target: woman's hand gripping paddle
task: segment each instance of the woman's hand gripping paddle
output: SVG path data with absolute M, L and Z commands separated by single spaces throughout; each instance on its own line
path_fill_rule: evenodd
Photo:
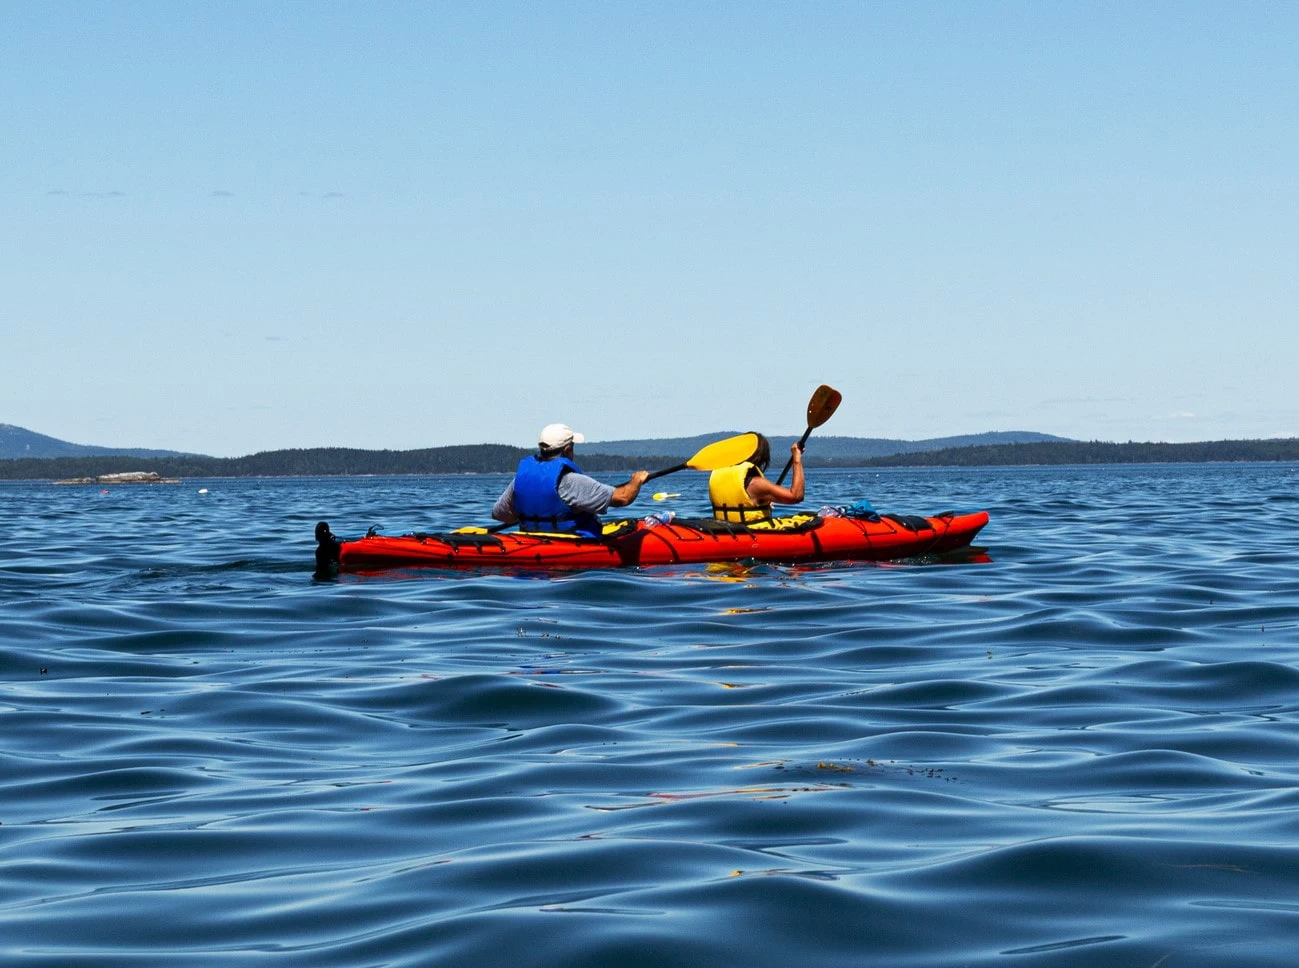
M 807 408 L 807 428 L 798 442 L 799 451 L 803 451 L 812 430 L 824 424 L 834 413 L 843 398 L 840 392 L 827 385 L 821 385 L 814 391 Z M 776 481 L 776 485 L 781 485 L 792 466 L 793 460 L 792 454 Z

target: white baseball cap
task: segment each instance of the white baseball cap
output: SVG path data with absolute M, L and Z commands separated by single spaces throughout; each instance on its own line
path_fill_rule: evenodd
M 546 426 L 541 430 L 538 440 L 541 447 L 547 450 L 560 450 L 572 443 L 583 443 L 585 439 L 583 434 L 573 431 L 567 424 L 555 423 Z

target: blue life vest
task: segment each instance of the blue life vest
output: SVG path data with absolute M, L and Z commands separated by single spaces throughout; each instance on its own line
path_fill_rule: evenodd
M 598 516 L 590 512 L 574 510 L 559 497 L 558 490 L 559 479 L 567 472 L 582 473 L 573 460 L 560 456 L 542 462 L 534 454 L 520 461 L 514 482 L 513 502 L 515 513 L 519 516 L 519 530 L 562 533 L 575 533 L 591 537 L 600 537 L 602 528 Z

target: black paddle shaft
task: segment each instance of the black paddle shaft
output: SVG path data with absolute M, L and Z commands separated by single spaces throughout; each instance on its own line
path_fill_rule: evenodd
M 785 477 L 792 467 L 793 461 L 792 453 L 776 482 L 777 485 L 781 485 Z M 798 447 L 801 452 L 805 450 L 805 446 L 809 436 L 813 428 L 809 425 L 798 442 Z
M 806 443 L 812 430 L 822 425 L 833 415 L 842 399 L 842 395 L 832 387 L 822 384 L 813 394 L 808 406 L 807 415 L 807 426 L 797 445 L 800 452 L 805 450 Z M 775 484 L 780 485 L 791 468 L 793 463 L 792 453 Z
M 661 477 L 681 471 L 689 468 L 690 464 L 687 462 L 669 468 L 651 472 L 646 479 L 646 482 Z

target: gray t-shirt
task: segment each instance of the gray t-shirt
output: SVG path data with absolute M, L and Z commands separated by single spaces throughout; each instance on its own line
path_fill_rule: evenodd
M 574 510 L 602 514 L 608 509 L 615 487 L 598 481 L 581 473 L 571 471 L 561 476 L 557 489 L 559 497 Z M 492 517 L 496 520 L 512 524 L 518 517 L 513 504 L 514 485 L 512 480 L 493 506 Z

